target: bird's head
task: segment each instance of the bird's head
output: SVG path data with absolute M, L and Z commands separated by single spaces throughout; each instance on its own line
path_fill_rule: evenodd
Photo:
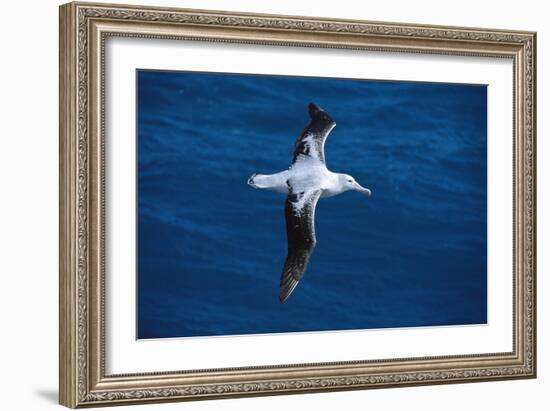
M 360 185 L 351 175 L 345 174 L 339 174 L 339 181 L 341 186 L 344 190 L 342 191 L 347 191 L 351 190 L 359 192 L 369 196 L 371 195 L 371 190 Z

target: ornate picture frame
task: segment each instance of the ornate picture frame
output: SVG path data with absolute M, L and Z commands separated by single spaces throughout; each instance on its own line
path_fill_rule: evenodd
M 60 403 L 71 408 L 135 403 L 207 399 L 261 395 L 298 393 L 527 378 L 536 377 L 536 34 L 531 32 L 325 19 L 314 18 L 85 3 L 76 2 L 60 6 Z M 192 40 L 265 46 L 292 46 L 438 55 L 469 56 L 507 59 L 513 62 L 513 153 L 513 285 L 513 349 L 508 352 L 493 352 L 482 354 L 380 359 L 282 365 L 270 365 L 270 358 L 265 359 L 265 366 L 183 370 L 110 375 L 106 373 L 105 258 L 105 178 L 105 42 L 112 37 L 153 39 Z

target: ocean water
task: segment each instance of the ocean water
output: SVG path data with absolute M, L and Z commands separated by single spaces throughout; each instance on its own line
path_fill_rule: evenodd
M 155 71 L 137 70 L 138 155 L 137 338 L 156 338 L 473 324 L 487 322 L 487 241 L 486 86 L 467 85 Z M 278 302 L 279 279 L 287 251 L 283 195 L 248 187 L 247 180 L 252 173 L 275 173 L 289 167 L 294 141 L 308 122 L 307 105 L 310 101 L 322 106 L 338 123 L 325 144 L 328 169 L 353 175 L 359 183 L 373 190 L 370 198 L 353 191 L 319 201 L 316 213 L 317 245 L 303 279 L 285 305 Z

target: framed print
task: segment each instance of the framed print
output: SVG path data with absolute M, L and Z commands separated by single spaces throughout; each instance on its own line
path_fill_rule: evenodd
M 535 33 L 511 31 L 84 3 L 70 3 L 60 7 L 60 403 L 71 408 L 122 404 L 527 378 L 536 377 L 536 214 Z

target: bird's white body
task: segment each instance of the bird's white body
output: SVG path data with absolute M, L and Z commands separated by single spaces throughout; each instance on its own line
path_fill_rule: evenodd
M 291 181 L 293 188 L 297 191 L 305 191 L 321 189 L 323 192 L 322 197 L 327 197 L 338 194 L 342 191 L 338 185 L 338 179 L 336 174 L 328 170 L 325 164 L 315 159 L 305 157 L 300 159 L 290 168 L 281 172 L 273 174 L 257 174 L 254 178 L 254 184 L 257 188 L 270 190 L 287 195 L 289 188 L 289 181 Z
M 294 191 L 299 192 L 307 192 L 313 190 L 322 190 L 321 197 L 331 197 L 353 188 L 351 185 L 356 184 L 354 180 L 350 181 L 351 177 L 344 174 L 335 173 L 327 169 L 325 164 L 317 159 L 306 156 L 300 156 L 288 170 L 273 174 L 258 174 L 254 175 L 250 182 L 255 188 L 270 190 L 284 194 L 288 194 L 290 183 Z

